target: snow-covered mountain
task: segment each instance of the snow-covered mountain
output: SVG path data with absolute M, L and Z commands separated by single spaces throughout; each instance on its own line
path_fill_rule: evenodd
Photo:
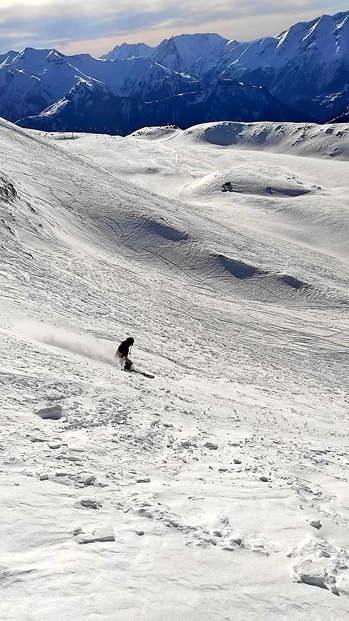
M 54 50 L 38 50 L 26 49 L 8 62 L 4 62 L 0 67 L 0 86 L 6 83 L 8 72 L 19 72 L 25 77 L 35 77 L 40 83 L 40 89 L 51 103 L 66 94 L 80 78 L 103 82 L 113 94 L 123 96 L 136 96 L 140 98 L 153 97 L 162 94 L 166 97 L 178 92 L 189 90 L 195 90 L 197 81 L 189 76 L 184 76 L 172 71 L 145 57 L 116 61 L 105 61 L 96 59 L 87 54 L 66 56 Z M 25 86 L 22 93 L 25 94 Z
M 226 54 L 237 44 L 234 40 L 230 42 L 226 39 L 217 34 L 212 33 L 208 34 L 199 34 L 174 36 L 161 42 L 154 50 L 151 57 L 157 62 L 177 72 L 183 72 L 193 76 L 199 78 L 208 72 Z
M 172 71 L 145 57 L 122 60 L 106 61 L 95 59 L 88 55 L 65 56 L 55 50 L 34 50 L 29 48 L 0 65 L 0 114 L 14 122 L 29 116 L 37 115 L 47 109 L 56 104 L 55 111 L 62 110 L 62 101 L 66 98 L 72 101 L 83 83 L 95 87 L 96 92 L 103 93 L 101 107 L 105 106 L 105 97 L 109 97 L 110 103 L 116 96 L 137 99 L 139 104 L 148 100 L 158 100 L 170 97 L 178 93 L 197 91 L 201 85 L 195 78 Z M 79 126 L 79 122 L 72 108 L 72 126 Z M 87 119 L 91 119 L 90 111 L 86 111 L 85 127 L 89 127 Z M 100 126 L 97 119 L 90 127 Z M 106 128 L 108 124 L 106 119 L 102 126 Z M 110 132 L 115 123 L 108 126 Z M 80 85 L 78 89 L 74 90 L 76 84 Z M 108 118 L 115 116 L 111 113 Z
M 336 112 L 338 94 L 342 93 L 349 102 L 349 87 L 348 83 L 349 67 L 349 11 L 331 16 L 325 15 L 306 23 L 299 23 L 275 37 L 269 37 L 251 42 L 243 51 L 237 46 L 207 75 L 205 79 L 215 79 L 218 72 L 223 76 L 265 86 L 277 98 L 322 121 L 331 116 L 331 112 Z M 329 101 L 332 97 L 332 105 L 322 109 L 322 103 L 325 96 Z
M 124 43 L 116 46 L 110 52 L 105 55 L 101 56 L 102 59 L 115 60 L 126 60 L 133 57 L 150 57 L 155 49 L 143 43 L 133 44 Z
M 310 22 L 297 24 L 279 35 L 249 42 L 229 41 L 216 34 L 181 35 L 164 40 L 155 48 L 141 44 L 117 46 L 102 59 L 96 59 L 87 54 L 66 56 L 55 50 L 36 50 L 29 48 L 20 53 L 10 52 L 0 57 L 0 115 L 14 122 L 20 121 L 22 125 L 48 127 L 51 118 L 53 127 L 75 129 L 82 126 L 89 132 L 92 110 L 84 111 L 83 106 L 89 104 L 90 88 L 94 90 L 94 107 L 98 118 L 90 127 L 106 127 L 108 132 L 115 131 L 116 125 L 124 135 L 145 124 L 179 123 L 184 129 L 193 122 L 197 123 L 212 120 L 316 120 L 321 122 L 339 115 L 349 104 L 349 11 L 332 16 L 324 15 Z M 82 90 L 85 96 L 79 96 L 75 106 L 71 104 Z M 97 97 L 101 99 L 98 111 Z M 63 113 L 64 121 L 58 117 Z
M 264 87 L 279 100 L 288 105 L 296 108 L 302 113 L 322 122 L 341 112 L 344 107 L 349 104 L 349 11 L 330 15 L 323 15 L 309 22 L 301 22 L 276 36 L 256 40 L 249 43 L 226 40 L 214 34 L 196 35 L 183 35 L 163 41 L 152 53 L 152 57 L 162 64 L 178 71 L 187 73 L 202 79 L 209 85 L 222 78 L 226 78 Z
M 87 77 L 78 67 L 74 67 L 69 61 L 70 59 L 55 50 L 36 50 L 28 48 L 0 66 L 0 115 L 14 122 L 29 114 L 37 114 L 61 98 L 76 84 L 79 79 Z
M 12 61 L 12 59 L 18 55 L 18 52 L 12 50 L 4 54 L 0 54 L 0 67 L 2 64 L 6 64 Z
M 37 115 L 30 116 L 16 123 L 21 126 L 46 131 L 79 131 L 121 134 L 123 129 L 123 119 L 118 112 L 121 100 L 110 92 L 103 84 L 81 79 L 66 95 Z
M 142 57 L 118 61 L 105 62 L 96 66 L 103 71 L 98 74 L 99 80 L 104 82 L 108 89 L 115 95 L 122 97 L 130 97 L 137 98 L 139 103 L 149 100 L 161 99 L 169 97 L 180 92 L 189 92 L 199 90 L 200 84 L 195 78 L 178 73 L 163 66 L 146 57 Z M 97 75 L 96 71 L 93 75 Z
M 145 103 L 143 118 L 145 124 L 166 124 L 166 119 L 182 128 L 204 122 L 229 120 L 233 118 L 239 121 L 251 121 L 286 120 L 290 122 L 305 120 L 303 115 L 283 104 L 273 97 L 266 89 L 230 80 L 220 80 L 202 92 L 176 95 L 167 100 Z
M 305 120 L 305 116 L 275 99 L 267 90 L 262 87 L 247 85 L 229 80 L 222 80 L 203 91 L 175 94 L 164 99 L 156 98 L 140 106 L 138 96 L 117 97 L 105 88 L 98 84 L 81 80 L 66 96 L 36 116 L 30 116 L 18 121 L 19 126 L 46 131 L 75 131 L 109 133 L 125 135 L 145 126 L 172 124 L 185 128 L 203 122 L 235 119 L 239 121 L 286 121 L 293 122 Z
M 25 114 L 36 114 L 53 102 L 42 90 L 42 85 L 40 80 L 35 76 L 29 75 L 17 70 L 9 70 L 4 77 L 4 81 L 0 88 L 0 108 L 2 116 L 14 122 L 20 118 Z

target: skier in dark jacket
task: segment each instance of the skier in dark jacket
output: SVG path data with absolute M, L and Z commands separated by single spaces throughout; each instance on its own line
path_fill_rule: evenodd
M 119 360 L 121 366 L 121 370 L 130 370 L 132 366 L 132 362 L 129 358 L 129 352 L 132 347 L 134 343 L 134 339 L 132 337 L 128 337 L 127 339 L 121 342 L 114 356 Z

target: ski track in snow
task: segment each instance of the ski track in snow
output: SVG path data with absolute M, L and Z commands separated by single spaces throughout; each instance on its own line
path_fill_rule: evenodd
M 329 157 L 336 145 L 344 153 L 342 134 L 318 157 L 323 138 L 314 137 L 300 154 L 290 138 L 306 129 L 289 125 L 289 135 L 259 150 L 244 143 L 221 146 L 227 123 L 199 126 L 185 132 L 147 128 L 128 138 L 82 135 L 71 141 L 26 131 L 1 120 L 0 210 L 1 280 L 0 331 L 1 434 L 0 443 L 1 620 L 12 621 L 110 620 L 193 621 L 347 620 L 349 611 L 348 372 L 349 323 L 348 318 L 348 162 Z M 156 374 L 154 379 L 120 372 L 114 360 L 115 347 L 127 334 L 135 337 L 133 358 L 137 367 Z M 248 140 L 261 124 L 240 127 Z M 264 135 L 279 136 L 275 124 L 265 124 Z

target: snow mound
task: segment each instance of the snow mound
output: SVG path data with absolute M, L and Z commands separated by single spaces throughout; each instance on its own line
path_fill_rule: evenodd
M 175 126 L 170 125 L 168 126 L 163 126 L 145 127 L 134 132 L 129 135 L 131 137 L 142 138 L 150 140 L 157 140 L 171 136 L 177 135 L 181 133 L 181 130 Z
M 267 196 L 275 196 L 288 198 L 295 197 L 310 193 L 314 190 L 301 180 L 297 179 L 284 169 L 279 168 L 272 171 L 262 168 L 252 171 L 246 169 L 246 166 L 238 166 L 229 170 L 210 173 L 194 181 L 186 186 L 182 191 L 182 197 L 204 197 L 207 195 L 226 193 L 234 193 Z

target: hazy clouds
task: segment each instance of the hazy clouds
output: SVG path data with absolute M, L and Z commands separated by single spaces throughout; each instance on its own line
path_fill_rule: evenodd
M 312 19 L 323 12 L 332 13 L 348 10 L 348 0 L 283 0 L 280 8 L 280 0 L 184 0 L 131 0 L 76 0 L 0 0 L 0 54 L 12 49 L 19 50 L 26 46 L 56 48 L 66 52 L 85 51 L 97 55 L 107 51 L 116 44 L 126 40 L 130 42 L 141 41 L 155 44 L 165 37 L 184 32 L 215 31 L 229 38 L 245 40 L 276 33 L 297 21 Z

